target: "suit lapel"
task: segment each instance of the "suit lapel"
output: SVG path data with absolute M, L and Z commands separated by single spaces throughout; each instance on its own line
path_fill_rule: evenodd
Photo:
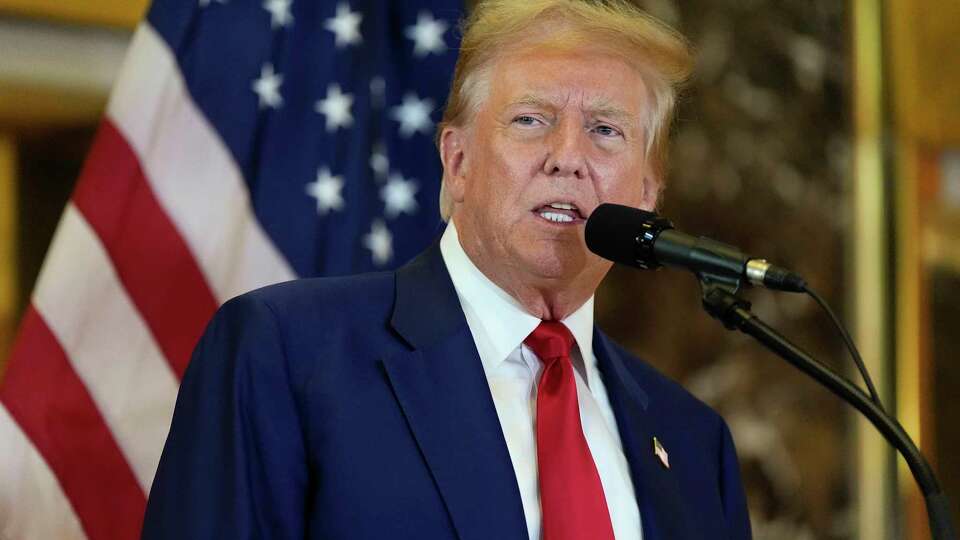
M 625 360 L 612 346 L 608 338 L 596 329 L 594 341 L 594 348 L 597 359 L 617 422 L 625 454 L 630 465 L 631 474 L 641 513 L 645 540 L 692 540 L 696 538 L 691 530 L 677 480 L 672 471 L 664 466 L 654 452 L 653 437 L 657 435 L 651 412 L 657 405 L 649 403 L 649 397 L 640 387 L 625 365 Z M 660 414 L 668 414 L 667 410 Z
M 527 539 L 526 524 L 516 478 L 480 359 L 451 281 L 442 260 L 438 244 L 434 244 L 430 249 L 397 273 L 397 297 L 391 325 L 413 349 L 383 360 L 384 366 L 399 403 L 436 482 L 458 534 L 462 540 L 501 539 Z

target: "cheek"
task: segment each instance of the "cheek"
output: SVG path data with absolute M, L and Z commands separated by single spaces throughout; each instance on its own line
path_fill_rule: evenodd
M 493 230 L 505 222 L 507 218 L 508 200 L 502 185 L 502 179 L 495 170 L 487 169 L 484 177 L 477 179 L 478 183 L 473 194 L 473 198 L 476 214 L 486 229 Z
M 486 186 L 488 203 L 496 209 L 495 213 L 505 216 L 515 213 L 529 198 L 528 190 L 533 188 L 529 169 L 528 160 L 524 160 L 518 151 L 514 149 L 513 155 L 498 153 L 492 156 L 485 171 L 488 182 Z
M 644 179 L 644 168 L 638 164 L 626 164 L 614 161 L 597 168 L 601 180 L 598 184 L 597 190 L 601 202 L 616 202 L 632 206 L 640 206 L 650 198 L 647 189 L 648 183 Z
M 600 202 L 610 202 L 614 203 L 634 206 L 641 200 L 642 190 L 637 188 L 632 178 L 626 177 L 619 177 L 614 180 L 608 181 L 601 181 L 597 183 L 597 196 Z

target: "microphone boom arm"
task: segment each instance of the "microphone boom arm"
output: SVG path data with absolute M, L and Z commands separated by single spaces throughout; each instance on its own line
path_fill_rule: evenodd
M 936 540 L 958 540 L 951 518 L 947 498 L 941 490 L 933 471 L 917 447 L 899 423 L 868 397 L 864 392 L 792 343 L 753 314 L 749 302 L 735 296 L 740 284 L 736 281 L 697 273 L 701 283 L 703 306 L 710 315 L 719 320 L 730 330 L 738 330 L 748 335 L 827 388 L 833 393 L 860 411 L 897 450 L 905 459 L 925 499 L 932 538 Z

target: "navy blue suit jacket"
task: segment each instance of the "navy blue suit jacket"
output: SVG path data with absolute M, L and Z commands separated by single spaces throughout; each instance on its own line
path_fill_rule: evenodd
M 412 539 L 519 540 L 528 538 L 519 490 L 483 368 L 439 248 L 438 243 L 400 271 L 340 278 L 301 280 L 260 289 L 227 302 L 215 316 L 198 345 L 182 383 L 171 428 L 147 505 L 143 539 Z M 750 530 L 734 447 L 726 425 L 716 413 L 596 330 L 594 349 L 615 416 L 637 494 L 646 540 L 748 539 Z M 663 466 L 652 450 L 655 435 L 669 452 L 670 469 Z

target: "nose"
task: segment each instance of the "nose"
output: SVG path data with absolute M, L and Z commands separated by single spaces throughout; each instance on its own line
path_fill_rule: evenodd
M 547 153 L 543 168 L 543 172 L 552 177 L 570 177 L 578 179 L 582 179 L 586 177 L 587 172 L 584 146 L 587 142 L 587 135 L 581 123 L 571 119 L 565 119 L 565 121 L 558 123 L 550 135 L 548 144 Z

